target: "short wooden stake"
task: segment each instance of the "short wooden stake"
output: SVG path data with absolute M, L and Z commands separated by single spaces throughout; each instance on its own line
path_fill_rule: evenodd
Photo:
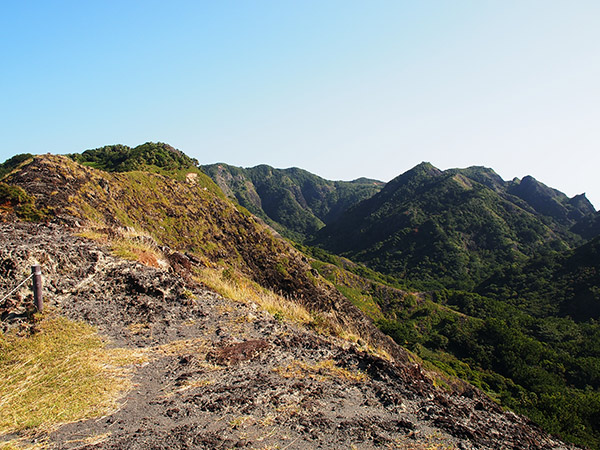
M 33 276 L 33 289 L 34 303 L 38 312 L 42 313 L 43 309 L 42 287 L 41 266 L 39 265 L 35 265 L 31 267 Z

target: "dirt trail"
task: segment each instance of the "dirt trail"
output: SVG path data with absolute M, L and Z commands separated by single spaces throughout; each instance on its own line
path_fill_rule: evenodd
M 456 395 L 435 388 L 416 365 L 394 364 L 366 353 L 342 341 L 278 320 L 255 305 L 231 301 L 166 271 L 115 258 L 106 249 L 55 226 L 0 223 L 0 287 L 3 291 L 37 261 L 43 265 L 47 304 L 50 311 L 94 324 L 118 346 L 152 348 L 151 359 L 134 371 L 134 388 L 122 399 L 120 409 L 109 416 L 65 425 L 48 437 L 52 449 L 219 449 L 242 448 L 269 449 L 373 449 L 378 448 L 543 449 L 570 448 L 548 437 L 521 417 L 505 412 L 474 389 Z

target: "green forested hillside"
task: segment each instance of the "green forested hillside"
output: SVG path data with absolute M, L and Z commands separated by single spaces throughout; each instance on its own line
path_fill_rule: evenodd
M 591 239 L 595 237 L 600 235 L 600 212 L 595 213 L 584 217 L 575 224 L 570 230 L 575 233 L 580 235 L 586 239 Z
M 432 294 L 432 299 L 438 304 L 447 306 L 466 316 L 462 319 L 441 319 L 412 341 L 414 345 L 421 344 L 427 347 L 425 354 L 435 360 L 447 352 L 470 366 L 461 369 L 468 378 L 480 379 L 483 387 L 497 394 L 504 405 L 526 414 L 547 429 L 580 443 L 596 448 L 600 446 L 600 308 L 600 239 L 596 239 L 578 248 L 561 252 L 550 251 L 537 254 L 525 263 L 498 269 L 496 273 L 477 288 L 475 293 L 452 291 L 439 291 Z M 411 321 L 422 322 L 418 314 L 411 314 Z M 387 323 L 388 329 L 393 334 L 395 325 Z
M 313 242 L 332 252 L 357 260 L 396 279 L 392 281 L 363 271 L 375 283 L 385 283 L 389 290 L 404 286 L 392 300 L 368 283 L 361 285 L 354 281 L 340 287 L 348 278 L 317 265 L 324 275 L 375 319 L 382 330 L 445 373 L 463 378 L 486 391 L 503 405 L 525 414 L 546 429 L 579 444 L 600 449 L 600 237 L 586 243 L 585 239 L 593 237 L 597 214 L 584 195 L 570 198 L 530 177 L 505 182 L 490 169 L 479 167 L 441 171 L 426 162 L 389 182 L 381 192 L 351 208 L 339 219 L 318 232 Z M 312 251 L 318 258 L 320 249 Z
M 549 316 L 568 317 L 577 322 L 600 319 L 600 236 L 591 241 L 571 251 L 561 252 L 543 252 L 536 255 L 523 265 L 499 268 L 496 273 L 477 288 L 479 293 L 519 305 L 534 317 L 545 317 Z M 528 300 L 521 304 L 523 297 Z
M 373 180 L 363 178 L 352 181 L 329 181 L 298 168 L 278 169 L 265 165 L 248 168 L 241 168 L 222 164 L 217 164 L 202 166 L 202 170 L 210 176 L 230 198 L 234 198 L 244 207 L 267 222 L 285 236 L 301 241 L 312 235 L 326 224 L 338 218 L 346 209 L 362 200 L 370 197 L 381 190 L 383 183 Z
M 344 215 L 320 231 L 312 242 L 328 250 L 362 262 L 379 271 L 416 282 L 417 287 L 448 287 L 469 289 L 492 274 L 497 266 L 521 262 L 541 249 L 563 250 L 583 241 L 581 237 L 569 231 L 568 226 L 576 222 L 568 217 L 583 217 L 592 208 L 587 200 L 556 202 L 558 212 L 544 215 L 532 206 L 533 200 L 526 201 L 512 193 L 518 181 L 505 182 L 490 169 L 476 167 L 441 171 L 427 163 L 423 163 L 388 183 L 381 192 L 348 210 Z M 550 190 L 555 197 L 559 195 Z
M 515 264 L 508 270 L 498 270 L 493 277 L 477 287 L 477 292 L 442 289 L 428 292 L 411 292 L 400 282 L 315 248 L 303 249 L 317 259 L 312 265 L 355 304 L 376 321 L 381 329 L 443 373 L 464 379 L 485 391 L 503 405 L 528 416 L 545 429 L 566 439 L 592 448 L 600 448 L 600 326 L 598 320 L 600 273 L 600 238 L 579 248 L 562 252 L 547 252 L 521 264 Z M 567 312 L 575 303 L 579 314 L 577 318 L 569 316 Z

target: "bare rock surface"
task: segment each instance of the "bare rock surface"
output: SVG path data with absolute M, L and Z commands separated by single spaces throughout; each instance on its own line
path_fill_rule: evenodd
M 152 348 L 151 360 L 137 368 L 133 376 L 134 388 L 122 398 L 119 410 L 108 416 L 64 425 L 47 437 L 51 449 L 299 449 L 544 449 L 573 448 L 542 432 L 525 418 L 504 411 L 475 388 L 453 393 L 437 388 L 417 364 L 385 360 L 337 338 L 329 337 L 279 320 L 250 302 L 242 304 L 225 298 L 171 272 L 116 258 L 104 247 L 74 235 L 59 225 L 0 224 L 0 292 L 4 292 L 29 275 L 30 266 L 39 262 L 43 267 L 47 311 L 92 323 L 117 346 Z M 27 314 L 28 288 L 24 287 L 0 306 L 3 328 L 13 326 Z

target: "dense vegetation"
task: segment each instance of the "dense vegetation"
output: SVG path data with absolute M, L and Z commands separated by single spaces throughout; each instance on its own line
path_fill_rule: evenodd
M 580 235 L 586 239 L 591 239 L 596 236 L 600 235 L 600 211 L 595 213 L 584 217 L 575 224 L 571 229 L 571 231 Z
M 111 172 L 125 172 L 138 170 L 155 171 L 154 169 L 171 170 L 186 169 L 196 167 L 198 162 L 168 144 L 148 142 L 133 148 L 123 145 L 114 145 L 106 146 L 96 149 L 87 150 L 80 154 L 73 154 L 69 156 L 76 161 L 85 165 Z
M 148 142 L 133 148 L 121 144 L 106 146 L 96 149 L 87 150 L 80 154 L 66 155 L 80 164 L 109 172 L 148 172 L 160 174 L 181 181 L 185 181 L 208 190 L 222 198 L 224 197 L 222 192 L 203 171 L 198 168 L 198 160 L 189 157 L 179 150 L 165 143 Z
M 528 416 L 547 430 L 573 442 L 593 448 L 600 448 L 600 326 L 598 313 L 600 276 L 599 266 L 600 237 L 573 251 L 545 253 L 509 270 L 500 270 L 473 292 L 443 289 L 422 293 L 412 293 L 396 280 L 319 249 L 303 248 L 307 253 L 319 258 L 312 265 L 356 305 L 377 322 L 381 329 L 443 373 L 464 379 L 485 391 L 503 405 Z M 575 318 L 568 315 L 575 303 L 580 314 Z M 581 296 L 585 301 L 583 310 Z
M 475 168 L 442 172 L 426 162 L 388 183 L 381 192 L 351 208 L 343 216 L 320 231 L 312 242 L 328 250 L 361 262 L 379 271 L 412 281 L 415 287 L 430 289 L 443 287 L 469 289 L 488 277 L 498 266 L 522 262 L 537 251 L 548 250 L 564 250 L 583 240 L 569 230 L 559 222 L 571 216 L 584 215 L 594 208 L 584 199 L 579 199 L 577 209 L 567 201 L 560 215 L 542 215 L 524 199 L 509 193 L 517 182 L 504 183 L 491 169 Z M 563 205 L 556 200 L 555 205 Z M 567 225 L 574 223 L 571 219 Z
M 244 207 L 267 222 L 283 235 L 298 241 L 303 241 L 325 225 L 336 219 L 348 208 L 354 204 L 373 195 L 381 190 L 383 183 L 363 178 L 352 181 L 329 181 L 299 168 L 276 169 L 266 165 L 262 165 L 251 168 L 242 168 L 221 164 L 214 164 L 201 167 L 221 188 L 230 198 L 234 198 Z

